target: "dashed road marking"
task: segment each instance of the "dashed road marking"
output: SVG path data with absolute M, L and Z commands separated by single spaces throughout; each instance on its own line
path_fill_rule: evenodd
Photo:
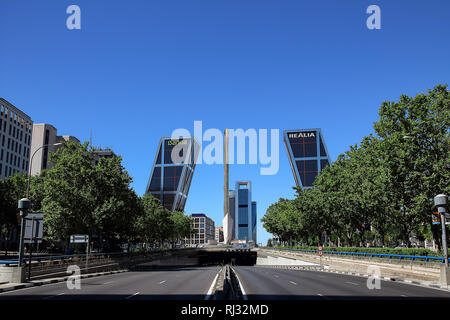
M 159 284 L 162 284 L 166 282 L 166 280 L 162 280 L 164 281 L 159 282 Z
M 292 284 L 296 285 L 298 284 L 292 281 L 288 281 Z
M 138 292 L 125 298 L 127 300 L 132 298 L 140 293 L 141 292 Z
M 48 297 L 43 298 L 42 300 L 46 300 L 54 298 L 65 294 L 66 293 L 61 293 L 57 295 L 53 295 Z

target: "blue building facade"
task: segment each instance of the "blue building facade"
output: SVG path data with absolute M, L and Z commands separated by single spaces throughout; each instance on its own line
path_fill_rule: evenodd
M 251 181 L 237 181 L 235 187 L 233 200 L 234 204 L 234 235 L 235 233 L 234 240 L 253 240 L 256 244 L 257 236 L 257 232 L 256 225 L 257 219 L 256 202 L 252 200 L 252 196 Z
M 198 143 L 191 137 L 186 137 L 174 138 L 162 137 L 159 142 L 157 151 L 145 193 L 149 193 L 159 199 L 164 207 L 172 211 L 184 211 L 185 206 L 195 168 L 195 163 L 197 158 L 199 147 Z
M 320 173 L 322 169 L 331 164 L 331 162 L 322 131 L 319 127 L 315 129 L 309 129 L 287 130 L 283 131 L 283 139 L 287 152 L 294 178 L 297 186 L 302 188 L 311 188 L 316 177 Z

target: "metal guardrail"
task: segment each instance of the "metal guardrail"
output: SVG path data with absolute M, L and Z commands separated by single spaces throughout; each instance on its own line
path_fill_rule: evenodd
M 364 253 L 358 252 L 350 252 L 328 251 L 323 251 L 323 253 L 333 254 L 340 255 L 351 255 L 356 256 L 375 257 L 392 259 L 409 260 L 414 261 L 420 259 L 426 261 L 424 262 L 428 262 L 431 260 L 439 261 L 442 263 L 446 262 L 444 257 L 422 256 L 403 255 L 391 254 Z M 309 252 L 313 252 L 317 254 L 318 250 L 298 249 L 291 249 L 281 248 L 276 250 L 294 251 Z
M 65 255 L 48 256 L 32 257 L 30 260 L 40 262 L 44 261 L 48 261 L 67 260 L 75 258 L 85 258 L 87 254 L 83 254 Z M 95 253 L 89 254 L 89 258 L 103 257 L 118 256 L 123 255 L 121 256 L 131 255 L 136 256 L 148 254 L 158 252 L 169 251 L 167 250 L 151 250 L 153 251 L 143 252 L 129 253 L 123 252 L 101 253 Z M 13 260 L 0 260 L 0 265 L 7 265 L 5 266 L 14 265 L 18 265 L 18 258 Z M 30 257 L 24 257 L 23 259 L 24 263 L 28 263 Z

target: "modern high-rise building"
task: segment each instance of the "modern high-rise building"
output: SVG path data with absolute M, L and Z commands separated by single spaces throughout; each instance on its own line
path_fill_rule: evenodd
M 191 234 L 190 238 L 185 238 L 185 245 L 190 247 L 208 243 L 209 240 L 215 240 L 215 224 L 213 220 L 204 214 L 200 213 L 198 214 L 192 214 L 191 216 L 192 218 L 191 227 L 196 233 Z
M 313 186 L 313 183 L 316 177 L 322 169 L 331 164 L 331 162 L 327 148 L 325 143 L 323 134 L 321 129 L 301 129 L 297 130 L 285 130 L 283 133 L 283 139 L 288 155 L 289 160 L 294 177 L 297 186 L 303 188 L 309 188 Z
M 50 153 L 56 152 L 57 149 L 61 147 L 60 145 L 56 146 L 53 144 L 62 143 L 68 141 L 74 141 L 80 143 L 80 142 L 76 137 L 70 136 L 57 136 L 57 129 L 53 126 L 49 124 L 43 123 L 38 124 L 33 124 L 32 136 L 31 155 L 35 154 L 32 160 L 31 175 L 39 175 L 42 170 L 49 169 L 53 166 L 52 165 L 49 160 L 50 160 Z
M 3 98 L 0 98 L 0 179 L 5 179 L 17 173 L 27 173 L 29 165 L 31 142 L 33 122 L 30 117 Z
M 256 202 L 252 200 L 252 196 L 251 181 L 236 181 L 235 190 L 231 190 L 229 194 L 229 214 L 234 224 L 233 229 L 233 233 L 234 235 L 232 240 L 244 240 L 257 242 L 257 217 Z
M 172 138 L 164 137 L 160 139 L 150 177 L 147 185 L 146 192 L 151 194 L 160 200 L 162 205 L 166 208 L 172 211 L 184 211 L 185 206 L 188 194 L 195 168 L 195 164 L 199 150 L 199 146 L 195 139 L 191 137 Z

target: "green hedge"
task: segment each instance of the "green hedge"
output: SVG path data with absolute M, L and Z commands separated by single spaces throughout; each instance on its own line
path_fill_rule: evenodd
M 403 255 L 420 256 L 441 257 L 441 255 L 428 249 L 422 248 L 375 248 L 353 247 L 324 247 L 323 249 L 324 251 L 347 252 L 373 253 L 378 254 L 392 254 Z M 303 247 L 299 246 L 291 247 L 280 247 L 280 246 L 276 248 L 294 249 L 315 250 L 319 248 L 315 246 L 307 246 Z

